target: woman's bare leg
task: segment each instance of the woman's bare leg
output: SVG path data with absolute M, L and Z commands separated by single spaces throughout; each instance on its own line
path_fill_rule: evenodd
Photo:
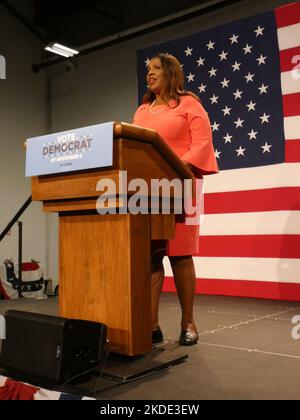
M 196 328 L 194 320 L 194 316 L 193 312 L 195 295 L 196 277 L 194 263 L 192 256 L 183 256 L 181 257 L 170 257 L 170 260 L 177 290 L 181 306 L 182 312 L 182 323 L 181 325 L 182 331 L 196 332 Z

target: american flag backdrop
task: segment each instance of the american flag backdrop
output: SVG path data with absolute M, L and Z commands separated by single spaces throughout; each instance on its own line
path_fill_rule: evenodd
M 95 398 L 88 397 L 75 395 L 59 392 L 53 391 L 35 386 L 8 378 L 0 375 L 0 401 L 9 401 L 7 400 L 16 401 L 67 401 L 90 400 L 95 400 Z
M 146 64 L 155 53 L 167 52 L 176 56 L 182 64 L 186 79 L 186 88 L 199 95 L 210 117 L 214 136 L 215 153 L 221 170 L 220 174 L 205 178 L 205 216 L 200 235 L 200 254 L 195 256 L 197 276 L 197 292 L 202 293 L 293 300 L 300 301 L 300 1 L 276 9 L 270 12 L 153 47 L 138 51 L 138 76 L 140 101 L 145 91 Z M 167 279 L 165 290 L 173 290 L 172 273 L 170 267 L 166 262 Z

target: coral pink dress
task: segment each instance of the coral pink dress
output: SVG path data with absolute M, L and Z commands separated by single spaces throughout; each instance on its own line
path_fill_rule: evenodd
M 181 96 L 179 106 L 173 101 L 169 105 L 161 105 L 151 108 L 151 104 L 144 104 L 139 107 L 134 117 L 133 124 L 141 126 L 146 128 L 155 129 L 158 133 L 178 156 L 178 157 L 194 166 L 194 174 L 200 179 L 205 175 L 213 174 L 218 172 L 218 167 L 213 146 L 211 125 L 207 114 L 200 102 L 192 96 Z M 167 254 L 170 256 L 183 256 L 194 255 L 199 252 L 199 225 L 187 225 L 183 220 L 177 220 L 176 227 L 176 234 L 173 240 L 168 241 L 168 250 Z

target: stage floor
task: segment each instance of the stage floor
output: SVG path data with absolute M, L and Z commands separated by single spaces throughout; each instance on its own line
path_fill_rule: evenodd
M 281 399 L 300 399 L 300 340 L 293 340 L 292 329 L 296 326 L 292 324 L 293 317 L 300 315 L 300 303 L 208 296 L 196 296 L 195 315 L 200 335 L 200 342 L 198 346 L 182 349 L 189 357 L 187 361 L 164 372 L 105 391 L 97 392 L 97 400 L 171 400 L 268 399 L 274 400 Z M 177 343 L 180 331 L 180 309 L 176 294 L 163 294 L 161 302 L 161 326 L 167 339 L 171 344 L 173 351 L 182 352 Z M 4 314 L 9 309 L 14 309 L 56 315 L 58 310 L 58 302 L 56 298 L 50 298 L 46 301 L 0 301 L 0 314 Z M 104 389 L 107 383 L 99 378 L 98 389 Z

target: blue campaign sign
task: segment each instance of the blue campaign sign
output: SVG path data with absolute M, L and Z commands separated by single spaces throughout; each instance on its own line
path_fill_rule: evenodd
M 114 122 L 91 126 L 29 139 L 27 141 L 26 166 L 26 177 L 46 175 L 70 172 L 91 169 L 109 167 L 113 165 L 113 132 Z

